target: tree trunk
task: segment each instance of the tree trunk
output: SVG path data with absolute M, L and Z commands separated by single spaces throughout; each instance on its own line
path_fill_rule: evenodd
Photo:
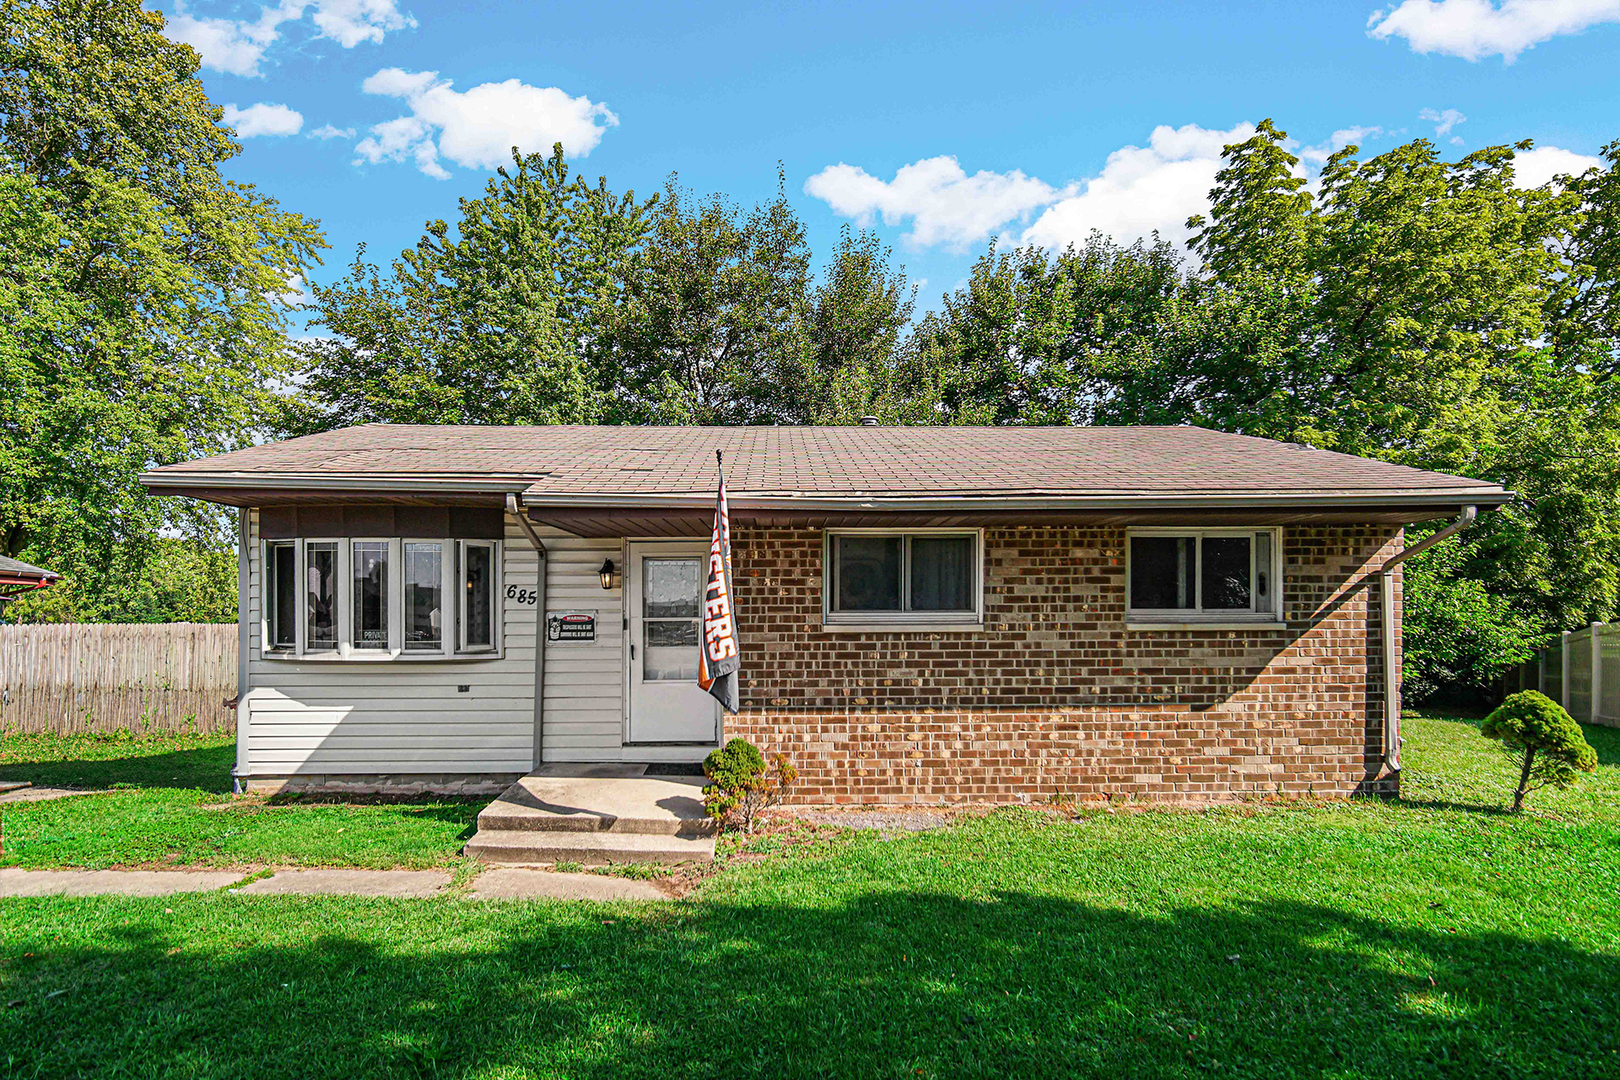
M 1515 795 L 1512 812 L 1520 812 L 1526 793 L 1534 758 L 1536 752 L 1535 748 L 1526 748 L 1524 756 L 1518 785 Z

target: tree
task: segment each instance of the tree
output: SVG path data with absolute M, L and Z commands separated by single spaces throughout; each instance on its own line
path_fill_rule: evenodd
M 1513 666 L 1529 660 L 1545 638 L 1539 618 L 1509 597 L 1490 591 L 1482 581 L 1463 572 L 1461 564 L 1468 551 L 1454 540 L 1422 552 L 1405 564 L 1403 575 L 1403 636 L 1402 696 L 1414 704 L 1451 696 L 1473 706 L 1491 699 L 1499 676 Z M 1408 536 L 1409 544 L 1421 539 L 1420 535 Z
M 1575 782 L 1580 772 L 1593 772 L 1597 765 L 1596 753 L 1585 740 L 1581 729 L 1562 707 L 1538 691 L 1528 690 L 1510 696 L 1488 716 L 1481 728 L 1482 735 L 1501 742 L 1503 751 L 1519 766 L 1519 777 L 1512 807 L 1513 812 L 1520 811 L 1528 794 L 1543 787 L 1567 788 Z
M 156 555 L 160 529 L 176 530 L 204 549 L 217 548 L 224 537 L 224 518 L 195 504 L 150 498 L 136 477 L 151 466 L 224 450 L 247 442 L 269 399 L 265 388 L 289 371 L 285 319 L 289 286 L 310 267 L 322 242 L 317 227 L 248 187 L 225 182 L 217 168 L 240 150 L 196 78 L 197 54 L 162 37 L 163 19 L 132 0 L 0 1 L 0 247 L 0 366 L 7 392 L 0 408 L 0 548 L 65 573 L 83 602 L 84 618 L 133 618 L 110 583 L 112 574 L 137 574 Z
M 303 347 L 303 393 L 288 403 L 286 429 L 301 432 L 365 422 L 535 424 L 596 422 L 613 412 L 608 332 L 627 284 L 631 256 L 646 239 L 650 203 L 637 202 L 633 191 L 616 197 L 601 178 L 595 187 L 570 174 L 559 143 L 549 158 L 513 150 L 513 166 L 499 168 L 479 199 L 462 199 L 455 232 L 443 221 L 428 222 L 422 240 L 395 260 L 386 276 L 359 251 L 347 277 L 332 285 L 313 287 L 319 324 L 334 332 Z
M 613 329 L 610 366 L 616 377 L 607 418 L 614 422 L 678 424 L 764 424 L 796 421 L 803 404 L 798 395 L 810 366 L 806 319 L 810 255 L 802 226 L 787 200 L 780 175 L 777 197 L 746 212 L 719 194 L 698 200 L 671 175 L 655 210 L 646 241 L 633 260 Z
M 917 288 L 908 287 L 904 268 L 890 271 L 890 249 L 871 231 L 853 232 L 845 225 L 822 282 L 812 288 L 807 305 L 808 366 L 798 387 L 798 399 L 789 407 L 799 423 L 838 424 L 857 422 L 865 415 L 893 416 L 900 404 L 894 400 L 894 365 L 902 333 L 912 320 Z

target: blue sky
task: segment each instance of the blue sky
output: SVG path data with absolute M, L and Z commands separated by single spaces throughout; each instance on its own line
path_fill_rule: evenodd
M 818 256 L 830 250 L 843 223 L 875 226 L 923 289 L 923 308 L 960 282 L 990 236 L 1059 246 L 1097 227 L 1127 241 L 1156 227 L 1175 239 L 1208 188 L 1220 148 L 1269 115 L 1292 136 L 1307 165 L 1349 139 L 1372 153 L 1423 135 L 1458 155 L 1494 143 L 1534 138 L 1539 152 L 1520 166 L 1527 180 L 1583 167 L 1620 129 L 1620 0 L 1388 0 L 1384 2 L 1023 5 L 869 3 L 836 5 L 442 3 L 429 0 L 285 0 L 278 6 L 215 0 L 166 0 L 170 36 L 199 48 L 206 87 L 242 136 L 245 150 L 228 171 L 322 223 L 332 247 L 318 281 L 339 275 L 361 241 L 380 262 L 416 240 L 428 218 L 454 219 L 457 198 L 476 194 L 512 142 L 543 151 L 560 138 L 580 172 L 646 194 L 675 171 L 688 187 L 753 202 L 774 192 L 778 161 Z

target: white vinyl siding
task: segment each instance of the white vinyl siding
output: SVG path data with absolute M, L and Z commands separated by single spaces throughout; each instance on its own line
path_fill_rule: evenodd
M 403 663 L 260 657 L 264 583 L 258 512 L 249 512 L 248 675 L 253 694 L 247 758 L 251 775 L 418 773 L 526 773 L 534 764 L 536 631 L 539 608 L 505 596 L 507 585 L 534 591 L 537 585 L 535 552 L 514 522 L 508 521 L 502 551 L 501 597 L 496 610 L 503 627 L 503 653 L 485 658 L 430 659 Z
M 542 531 L 550 562 L 546 607 L 552 611 L 597 611 L 597 642 L 593 645 L 552 645 L 547 648 L 544 687 L 545 721 L 543 751 L 546 761 L 615 761 L 621 759 L 624 738 L 622 582 L 616 581 L 612 590 L 602 590 L 599 572 L 603 559 L 612 559 L 617 567 L 624 566 L 624 545 L 619 539 L 587 539 Z

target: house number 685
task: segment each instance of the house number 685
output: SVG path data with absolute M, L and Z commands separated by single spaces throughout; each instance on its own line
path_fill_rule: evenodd
M 508 585 L 505 594 L 506 598 L 518 604 L 531 606 L 537 604 L 537 591 L 529 589 L 523 589 L 513 585 Z

